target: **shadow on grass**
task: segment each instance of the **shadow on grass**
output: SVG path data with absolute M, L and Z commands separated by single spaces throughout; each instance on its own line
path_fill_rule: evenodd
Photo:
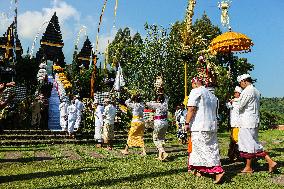
M 7 149 L 3 148 L 5 149 L 0 149 L 0 152 L 4 152 L 19 151 L 42 151 L 47 149 L 45 148 L 36 148 L 24 149 L 20 149 L 17 147 L 18 148 Z
M 225 172 L 224 179 L 222 180 L 226 183 L 227 183 L 231 182 L 233 178 L 239 174 L 244 167 L 244 163 L 241 161 L 237 162 L 233 162 L 228 158 L 224 159 L 221 159 L 221 163 L 223 168 Z
M 267 172 L 268 170 L 268 165 L 267 163 L 261 164 L 259 164 L 256 160 L 253 164 L 253 165 L 255 172 L 259 172 L 262 171 Z M 284 161 L 276 161 L 277 163 L 277 167 L 275 171 L 273 172 L 276 174 L 283 174 L 281 173 L 279 168 L 283 167 L 284 165 Z
M 284 148 L 273 148 L 272 151 L 280 152 L 284 152 Z
M 51 157 L 31 157 L 29 158 L 24 158 L 8 159 L 0 159 L 0 163 L 8 163 L 15 162 L 26 163 L 34 161 L 39 161 L 52 160 L 55 158 Z
M 21 174 L 5 176 L 0 176 L 0 183 L 3 183 L 17 181 L 21 181 L 34 179 L 52 177 L 57 176 L 72 175 L 76 175 L 87 172 L 90 172 L 103 169 L 102 167 L 81 167 L 83 168 L 79 168 L 67 170 L 53 171 L 41 172 L 37 172 L 25 174 Z
M 279 154 L 269 151 L 268 154 L 271 158 L 278 157 L 276 156 L 281 156 L 281 154 L 277 153 Z
M 221 160 L 223 168 L 225 172 L 224 178 L 224 182 L 231 182 L 232 179 L 236 176 L 240 174 L 241 174 L 241 170 L 243 170 L 245 166 L 245 165 L 244 161 L 236 162 L 232 162 L 227 158 L 228 159 L 223 159 Z M 260 172 L 267 172 L 268 170 L 268 165 L 267 163 L 263 164 L 258 163 L 257 159 L 254 159 L 252 163 L 252 167 L 253 167 L 255 173 Z M 280 167 L 283 167 L 284 163 L 283 161 L 277 161 L 277 170 L 273 173 L 277 174 L 281 174 L 281 172 L 279 170 Z
M 170 154 L 170 153 L 179 152 L 187 152 L 187 149 L 185 148 L 177 148 L 165 147 L 165 151 Z M 147 153 L 147 154 L 151 155 L 152 154 L 157 154 L 158 152 L 159 151 L 155 148 L 148 148 Z
M 0 148 L 0 152 L 18 151 L 40 151 L 45 150 L 48 148 L 45 146 L 1 146 Z
M 100 187 L 108 186 L 109 187 L 119 183 L 128 182 L 136 182 L 144 179 L 157 177 L 170 175 L 177 174 L 183 172 L 187 172 L 187 168 L 182 168 L 180 169 L 173 169 L 162 172 L 155 172 L 143 174 L 139 174 L 133 175 L 126 177 L 117 178 L 113 179 L 106 179 L 98 180 L 93 182 L 89 182 L 82 184 L 73 184 L 60 186 L 44 188 L 47 189 L 68 188 L 74 188 L 89 187 L 93 186 Z
M 167 161 L 176 161 L 174 160 L 180 157 L 184 157 L 188 156 L 188 153 L 181 153 L 177 154 L 171 155 L 171 153 L 167 159 Z

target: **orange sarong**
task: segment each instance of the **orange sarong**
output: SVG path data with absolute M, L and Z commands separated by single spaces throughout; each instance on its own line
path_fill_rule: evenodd
M 188 153 L 191 153 L 192 151 L 192 143 L 190 135 L 188 138 Z

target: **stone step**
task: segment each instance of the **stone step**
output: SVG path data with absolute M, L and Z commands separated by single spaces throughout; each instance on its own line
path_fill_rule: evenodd
M 1 134 L 0 132 L 0 136 L 3 135 L 22 135 L 53 135 L 55 136 L 66 135 L 66 131 L 58 130 L 54 131 L 48 130 L 4 130 Z M 83 132 L 75 133 L 75 135 L 80 136 L 93 136 L 95 134 L 93 130 L 92 132 Z M 115 131 L 115 135 L 128 135 L 128 133 L 124 131 Z
M 0 143 L 1 146 L 11 146 L 28 145 L 47 144 L 65 144 L 69 143 L 70 144 L 95 144 L 97 143 L 96 140 L 92 139 L 81 139 L 83 140 L 75 139 L 50 139 L 48 140 L 1 140 Z M 114 145 L 115 144 L 119 143 L 120 144 L 126 144 L 126 139 L 117 139 L 113 140 Z M 151 138 L 147 138 L 143 140 L 146 142 L 151 142 L 152 140 Z M 170 141 L 173 139 L 169 139 L 166 141 Z
M 65 135 L 66 132 L 64 131 L 58 130 L 60 131 L 43 130 L 4 130 L 0 135 L 3 134 L 8 135 L 12 134 L 10 135 Z M 127 133 L 129 132 L 122 130 L 118 131 L 115 131 L 115 134 L 120 134 L 125 135 L 129 134 Z M 94 131 L 90 131 L 92 132 L 83 132 L 79 134 L 81 135 L 94 135 Z
M 0 135 L 0 140 L 34 140 L 51 139 L 68 138 L 68 135 L 60 135 L 62 134 L 58 135 L 15 135 L 9 134 L 11 135 Z
M 77 144 L 82 143 L 95 143 L 95 140 L 85 140 L 67 139 L 51 139 L 49 140 L 1 140 L 0 143 L 3 146 L 11 146 L 28 145 L 46 144 L 58 144 L 73 143 Z
M 68 134 L 67 133 L 63 133 L 61 134 L 35 134 L 37 135 L 31 134 L 4 134 L 0 135 L 0 140 L 37 140 L 56 139 L 64 139 L 69 138 Z M 78 139 L 93 139 L 94 137 L 94 135 L 90 134 L 75 134 L 75 138 Z M 127 139 L 128 136 L 126 135 L 119 134 L 115 134 L 115 139 Z M 152 138 L 152 134 L 149 133 L 144 135 L 144 138 Z
M 26 135 L 24 134 L 33 135 L 61 135 L 65 134 L 65 131 L 59 131 L 43 130 L 5 130 L 0 134 L 11 135 L 9 134 L 14 135 Z

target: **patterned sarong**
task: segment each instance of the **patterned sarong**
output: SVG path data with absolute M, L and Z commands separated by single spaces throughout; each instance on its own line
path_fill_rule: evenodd
M 219 150 L 217 138 L 217 133 L 215 132 L 191 132 L 192 149 L 190 155 L 189 153 L 188 166 L 188 170 L 192 170 L 194 169 L 200 172 L 212 174 L 215 173 L 222 173 L 223 171 L 222 167 L 221 167 Z

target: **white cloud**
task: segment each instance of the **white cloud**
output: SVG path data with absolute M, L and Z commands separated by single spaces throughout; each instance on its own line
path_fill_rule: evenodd
M 9 16 L 5 13 L 0 13 L 0 34 L 2 38 L 2 33 L 3 35 L 6 31 L 7 33 L 7 29 L 13 21 L 12 18 L 13 17 L 9 15 Z
M 78 12 L 75 8 L 63 1 L 54 0 L 52 4 L 52 8 L 44 8 L 40 11 L 27 11 L 23 13 L 18 16 L 18 30 L 20 38 L 25 39 L 33 39 L 40 28 L 44 22 L 49 21 L 54 13 L 55 11 L 59 19 L 60 26 L 62 26 L 61 31 L 67 34 L 64 38 L 68 38 L 71 34 L 68 35 L 70 32 L 69 28 L 65 26 L 65 21 L 69 20 L 70 19 L 74 19 L 75 21 L 79 21 L 80 17 L 79 13 Z M 45 31 L 44 30 L 45 26 L 42 31 L 43 32 Z
M 87 34 L 90 40 L 94 45 L 94 49 L 96 45 L 97 28 L 99 20 L 100 10 L 93 12 L 89 15 L 79 13 L 79 9 L 77 9 L 65 0 L 52 0 L 50 7 L 46 7 L 36 10 L 30 11 L 20 12 L 18 16 L 18 34 L 25 52 L 27 47 L 31 47 L 34 39 L 40 27 L 42 27 L 35 46 L 34 55 L 37 50 L 39 46 L 39 41 L 43 32 L 45 31 L 47 24 L 42 26 L 44 22 L 48 23 L 55 11 L 58 17 L 61 29 L 64 45 L 63 49 L 67 63 L 70 63 L 72 60 L 72 56 L 74 49 L 74 45 L 76 41 L 78 33 L 83 24 L 87 27 Z M 111 43 L 115 36 L 118 28 L 112 28 L 113 20 L 108 18 L 106 15 L 103 18 L 100 30 L 99 40 L 98 47 L 98 52 L 104 53 L 108 43 L 108 41 Z M 12 24 L 12 19 L 2 19 L 4 15 L 0 15 L 1 23 L 0 27 L 0 31 L 7 28 L 9 24 Z M 80 35 L 79 50 L 82 48 L 83 43 L 85 39 L 84 32 Z M 130 28 L 132 36 L 137 32 Z M 3 24 L 6 27 L 2 27 Z M 5 32 L 4 30 L 1 34 Z

